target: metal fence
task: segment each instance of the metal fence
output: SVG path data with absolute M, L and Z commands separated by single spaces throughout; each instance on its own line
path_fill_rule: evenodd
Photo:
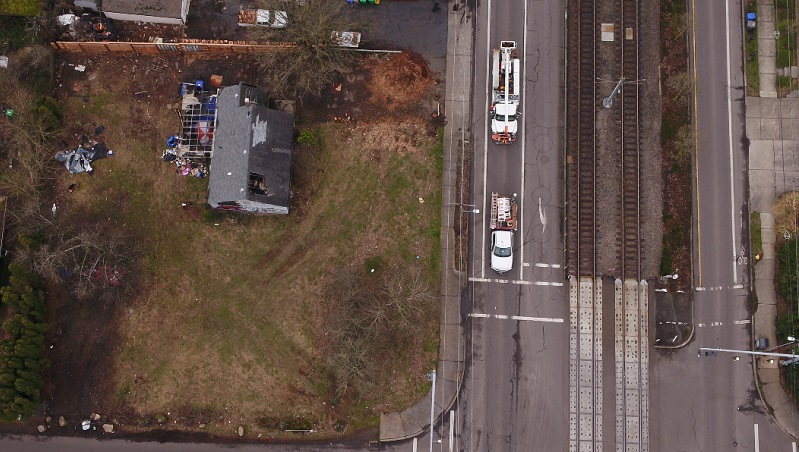
M 53 42 L 52 46 L 57 49 L 68 52 L 117 53 L 151 54 L 166 53 L 192 53 L 201 52 L 222 54 L 241 53 L 248 53 L 270 51 L 278 52 L 286 50 L 294 46 L 294 44 L 281 42 L 277 43 L 261 44 L 250 43 L 245 41 L 217 41 L 188 40 L 181 42 L 174 43 L 152 42 L 79 42 L 57 41 Z

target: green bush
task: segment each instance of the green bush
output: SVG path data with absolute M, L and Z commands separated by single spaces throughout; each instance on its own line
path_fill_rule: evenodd
M 777 340 L 780 344 L 788 342 L 788 336 L 796 337 L 799 332 L 799 319 L 795 313 L 789 313 L 787 314 L 778 315 L 775 322 Z
M 777 282 L 778 288 L 782 296 L 788 301 L 792 308 L 791 311 L 796 311 L 797 301 L 799 298 L 799 268 L 797 268 L 799 250 L 797 240 L 794 238 L 783 243 L 779 248 L 777 254 L 778 265 Z
M 31 17 L 39 15 L 41 12 L 41 2 L 38 0 L 0 0 L 0 15 L 11 16 L 26 16 Z
M 677 129 L 665 116 L 662 120 L 661 135 L 661 139 L 663 142 L 670 141 L 674 138 L 677 132 Z
M 6 16 L 0 18 L 0 50 L 8 49 L 10 51 L 15 51 L 32 44 L 32 35 L 27 29 L 27 19 L 20 17 L 12 17 Z
M 11 275 L 8 285 L 0 289 L 3 303 L 13 310 L 14 314 L 3 323 L 5 338 L 0 341 L 0 358 L 3 364 L 0 370 L 0 419 L 10 421 L 31 417 L 40 401 L 40 390 L 43 384 L 42 372 L 51 365 L 45 357 L 44 336 L 48 329 L 45 298 L 39 278 L 28 268 L 19 264 L 11 264 L 9 268 Z
M 309 129 L 302 129 L 296 141 L 300 144 L 312 147 L 319 145 L 319 139 L 317 135 L 313 131 Z
M 47 96 L 39 96 L 36 101 L 36 105 L 35 114 L 38 120 L 43 124 L 45 131 L 49 132 L 53 132 L 57 131 L 61 128 L 63 119 L 63 111 L 58 101 L 51 97 Z

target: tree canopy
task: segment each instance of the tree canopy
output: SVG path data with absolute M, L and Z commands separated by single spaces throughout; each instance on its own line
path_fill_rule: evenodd
M 273 11 L 282 11 L 286 13 L 286 26 L 281 28 L 262 26 L 254 26 L 249 29 L 253 39 L 286 42 L 294 44 L 284 50 L 265 52 L 257 56 L 257 60 L 263 71 L 262 79 L 274 96 L 291 97 L 318 96 L 326 86 L 332 83 L 338 75 L 347 71 L 357 61 L 357 52 L 341 47 L 332 36 L 334 32 L 364 32 L 365 24 L 355 13 L 354 9 L 343 0 L 338 1 L 324 0 L 258 0 L 257 8 Z

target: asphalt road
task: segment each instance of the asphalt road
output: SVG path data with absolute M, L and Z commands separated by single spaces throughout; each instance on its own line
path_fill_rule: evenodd
M 742 49 L 742 14 L 740 0 L 691 1 L 695 8 L 695 57 L 697 85 L 696 94 L 698 145 L 695 180 L 696 190 L 694 221 L 694 282 L 696 289 L 694 301 L 695 338 L 688 346 L 677 351 L 653 353 L 651 392 L 652 422 L 651 450 L 664 452 L 690 450 L 705 451 L 734 450 L 792 451 L 790 438 L 771 422 L 757 394 L 751 359 L 744 355 L 736 362 L 731 354 L 719 354 L 715 357 L 697 357 L 698 347 L 751 350 L 752 344 L 748 299 L 750 287 L 746 250 L 741 247 L 749 241 L 743 236 L 742 225 L 746 220 L 744 121 L 744 91 Z
M 561 149 L 562 145 L 563 5 L 561 1 L 539 2 L 485 0 L 479 4 L 476 16 L 473 133 L 474 138 L 473 201 L 481 213 L 473 216 L 470 301 L 464 310 L 471 315 L 467 322 L 467 370 L 457 416 L 459 450 L 547 451 L 568 450 L 568 324 L 563 275 Z M 525 83 L 522 94 L 522 128 L 516 142 L 505 146 L 493 144 L 488 135 L 489 123 L 491 52 L 503 40 L 517 41 Z M 518 193 L 521 220 L 515 237 L 513 269 L 508 274 L 498 275 L 490 269 L 489 195 L 492 191 L 507 196 Z

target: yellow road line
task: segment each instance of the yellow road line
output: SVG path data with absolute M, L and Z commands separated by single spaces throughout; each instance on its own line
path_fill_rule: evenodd
M 701 238 L 700 191 L 699 183 L 698 136 L 698 108 L 696 56 L 696 21 L 695 0 L 691 0 L 692 26 L 692 36 L 691 36 L 693 52 L 692 58 L 693 62 L 693 70 L 694 88 L 693 92 L 694 98 L 694 130 L 695 152 L 695 173 L 696 195 L 696 210 L 697 232 L 697 262 L 698 286 L 702 286 Z

